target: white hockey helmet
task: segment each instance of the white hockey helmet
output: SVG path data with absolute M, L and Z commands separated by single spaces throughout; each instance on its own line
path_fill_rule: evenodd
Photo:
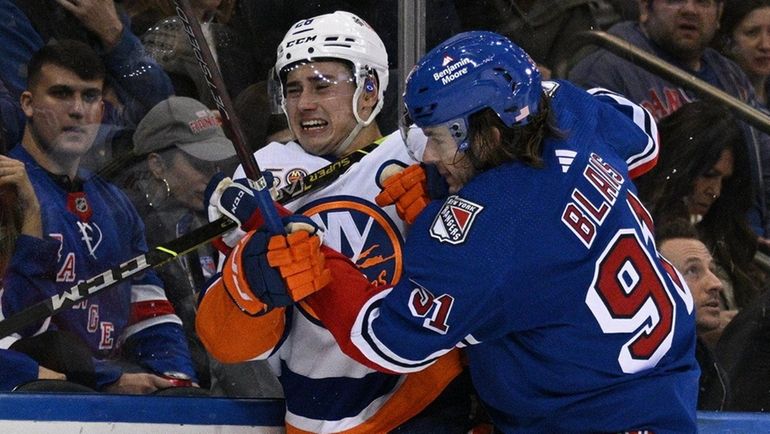
M 340 59 L 351 63 L 357 88 L 352 101 L 354 114 L 359 124 L 365 126 L 372 122 L 381 109 L 384 101 L 384 93 L 387 87 L 389 75 L 388 66 L 388 57 L 384 44 L 378 35 L 365 21 L 354 14 L 343 11 L 337 11 L 333 13 L 321 15 L 296 22 L 286 34 L 278 47 L 275 69 L 283 87 L 287 68 L 298 62 L 308 62 L 329 59 Z M 379 82 L 378 91 L 379 100 L 368 119 L 362 120 L 358 113 L 358 99 L 365 86 L 365 80 L 375 70 Z

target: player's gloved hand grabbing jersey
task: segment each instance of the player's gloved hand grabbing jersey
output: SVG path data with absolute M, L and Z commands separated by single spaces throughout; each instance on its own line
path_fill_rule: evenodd
M 326 269 L 324 257 L 320 250 L 322 231 L 313 221 L 303 215 L 287 215 L 289 211 L 279 207 L 286 230 L 286 235 L 272 235 L 261 229 L 264 223 L 253 192 L 246 183 L 219 176 L 212 179 L 206 191 L 206 201 L 210 220 L 215 220 L 224 215 L 240 223 L 238 228 L 223 235 L 219 242 L 222 251 L 229 253 L 223 269 L 223 283 L 228 293 L 241 310 L 252 315 L 262 314 L 275 307 L 288 306 L 327 285 L 331 279 L 330 272 Z
M 331 280 L 331 275 L 325 264 L 325 259 L 320 249 L 321 243 L 320 230 L 309 218 L 299 215 L 282 218 L 288 235 L 273 235 L 261 230 L 250 232 L 235 245 L 223 266 L 223 282 L 230 296 L 243 311 L 253 315 L 265 312 L 272 308 L 288 306 L 325 287 Z
M 380 207 L 395 204 L 399 216 L 410 225 L 430 201 L 427 188 L 426 173 L 422 166 L 418 164 L 411 165 L 405 169 L 400 166 L 394 164 L 384 169 L 381 175 L 382 190 L 374 199 Z

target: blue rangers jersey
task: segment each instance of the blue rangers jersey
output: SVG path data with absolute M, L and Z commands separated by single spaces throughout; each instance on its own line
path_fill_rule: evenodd
M 41 206 L 44 235 L 58 243 L 58 252 L 54 253 L 55 262 L 46 257 L 12 266 L 3 280 L 2 313 L 7 317 L 34 303 L 65 292 L 78 283 L 147 251 L 142 222 L 126 196 L 116 187 L 82 168 L 78 176 L 82 181 L 82 193 L 72 194 L 57 180 L 36 163 L 21 145 L 17 145 L 9 155 L 24 162 Z M 166 297 L 160 281 L 154 272 L 148 271 L 130 280 L 123 281 L 22 332 L 20 336 L 31 335 L 52 328 L 70 331 L 81 338 L 90 348 L 97 360 L 123 356 L 158 374 L 166 372 L 181 372 L 195 378 L 180 321 Z M 121 372 L 100 363 L 97 367 L 99 387 L 116 380 Z M 42 270 L 40 264 L 51 263 L 49 270 Z
M 544 141 L 542 169 L 511 162 L 478 174 L 456 194 L 428 206 L 411 228 L 405 251 L 405 276 L 392 290 L 371 291 L 360 301 L 349 296 L 357 276 L 342 261 L 326 256 L 334 275 L 332 285 L 305 299 L 349 355 L 378 369 L 394 372 L 415 372 L 432 365 L 437 358 L 456 347 L 465 348 L 475 386 L 499 429 L 508 432 L 617 432 L 641 428 L 658 432 L 694 432 L 699 370 L 694 357 L 695 333 L 692 297 L 682 278 L 655 250 L 652 221 L 637 198 L 631 179 L 653 165 L 657 156 L 657 132 L 650 114 L 616 94 L 596 89 L 593 96 L 565 82 L 545 82 L 562 138 L 550 137 Z
M 209 288 L 200 304 L 196 320 L 198 334 L 209 352 L 223 362 L 239 362 L 252 359 L 266 359 L 282 385 L 286 402 L 286 422 L 288 432 L 321 432 L 376 433 L 390 431 L 424 409 L 461 370 L 457 353 L 443 359 L 431 369 L 413 375 L 394 375 L 384 374 L 354 361 L 342 352 L 331 334 L 303 302 L 286 309 L 277 308 L 262 316 L 252 317 L 240 311 L 224 288 L 224 279 L 219 279 Z M 409 165 L 415 163 L 409 156 L 398 132 L 384 138 L 380 145 L 350 167 L 334 182 L 289 204 L 290 210 L 308 215 L 325 230 L 325 241 L 356 263 L 374 287 L 392 286 L 403 274 L 403 238 L 406 228 L 393 207 L 382 210 L 373 200 L 380 190 L 378 180 L 381 171 L 390 164 Z M 278 188 L 292 183 L 300 188 L 303 177 L 330 164 L 325 158 L 309 154 L 296 143 L 272 143 L 255 154 L 262 168 L 273 172 Z M 227 264 L 239 264 L 241 249 L 235 249 Z M 239 168 L 235 177 L 244 176 Z

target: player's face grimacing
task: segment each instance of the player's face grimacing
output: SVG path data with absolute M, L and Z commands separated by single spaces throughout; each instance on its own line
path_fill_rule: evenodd
M 285 106 L 289 124 L 298 142 L 307 152 L 316 155 L 341 155 L 345 150 L 337 149 L 356 125 L 356 120 L 352 111 L 352 98 L 355 91 L 355 85 L 349 68 L 341 62 L 329 61 L 305 63 L 294 68 L 288 73 L 285 86 Z
M 441 175 L 446 181 L 449 186 L 449 192 L 453 194 L 460 190 L 474 175 L 474 170 L 468 158 L 466 158 L 464 153 L 459 151 L 457 142 L 451 134 L 449 130 L 444 124 L 440 126 L 423 128 L 423 131 L 427 137 L 427 141 L 423 155 L 422 161 L 426 163 L 435 165 Z

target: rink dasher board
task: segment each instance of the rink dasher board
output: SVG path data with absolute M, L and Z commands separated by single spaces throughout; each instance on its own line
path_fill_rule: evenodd
M 5 434 L 167 434 L 228 434 L 283 433 L 285 401 L 277 399 L 251 399 L 112 395 L 90 394 L 0 393 L 0 433 Z M 770 413 L 739 413 L 698 411 L 698 431 L 702 434 L 770 433 Z
M 102 423 L 80 422 L 66 422 L 62 421 L 48 422 L 24 421 L 0 421 L 0 432 L 11 434 L 47 434 L 51 433 L 64 434 L 172 434 L 277 434 L 286 432 L 282 427 L 215 426 L 211 425 L 182 425 L 160 424 L 126 423 Z
M 0 397 L 0 433 L 10 433 L 31 434 L 35 433 L 74 434 L 108 433 L 123 434 L 165 433 L 172 434 L 202 434 L 279 433 L 283 431 L 285 405 L 283 400 L 188 397 L 138 396 L 88 394 L 2 393 Z

